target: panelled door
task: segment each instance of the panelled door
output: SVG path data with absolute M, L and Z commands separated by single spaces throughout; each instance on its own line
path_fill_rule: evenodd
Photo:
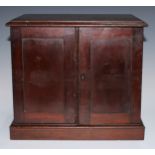
M 75 32 L 75 28 L 62 28 L 32 27 L 25 27 L 21 28 L 14 28 L 12 31 L 13 35 L 12 42 L 16 44 L 13 49 L 13 72 L 15 79 L 13 79 L 15 84 L 14 98 L 16 98 L 15 109 L 15 121 L 25 123 L 31 122 L 32 123 L 76 123 L 77 119 L 77 76 L 77 67 L 76 60 L 77 56 Z
M 132 37 L 133 33 L 132 28 L 80 28 L 79 33 L 79 86 L 80 91 L 79 106 L 79 120 L 80 124 L 114 124 L 129 123 L 132 111 L 131 109 L 132 105 L 131 96 L 131 73 L 132 65 L 131 61 L 132 57 Z
M 134 58 L 133 53 L 133 28 L 94 28 L 87 28 L 85 27 L 77 29 L 70 27 L 67 28 L 33 27 L 12 28 L 12 54 L 13 66 L 14 100 L 16 101 L 14 105 L 15 113 L 15 123 L 45 123 L 68 124 L 93 125 L 116 124 L 131 123 L 131 120 L 134 106 L 136 110 L 138 98 L 133 98 L 132 92 L 133 68 L 132 59 Z M 136 119 L 139 120 L 139 114 L 138 114 Z M 136 117 L 137 111 L 134 111 Z

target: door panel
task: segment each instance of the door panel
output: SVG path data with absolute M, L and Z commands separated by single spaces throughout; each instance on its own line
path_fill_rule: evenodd
M 76 46 L 75 29 L 73 28 L 22 28 L 21 32 L 22 50 L 22 54 L 23 64 L 21 64 L 23 69 L 23 76 L 22 80 L 23 90 L 23 107 L 23 113 L 21 113 L 23 119 L 22 122 L 41 123 L 76 123 L 77 119 L 77 103 L 76 99 L 77 85 L 77 68 L 76 59 L 77 55 Z
M 80 74 L 85 74 L 85 79 L 83 80 L 80 79 L 80 93 L 82 94 L 80 97 L 80 123 L 85 124 L 98 124 L 125 123 L 129 123 L 130 120 L 131 106 L 131 58 L 130 54 L 132 49 L 132 29 L 128 28 L 80 28 L 80 70 Z M 85 55 L 88 57 L 81 58 L 81 57 Z M 86 117 L 87 119 L 82 118 Z
M 58 112 L 62 113 L 64 109 L 64 82 L 63 73 L 64 53 L 63 40 L 61 39 L 23 39 L 23 48 L 24 80 L 24 111 L 27 112 Z
M 93 112 L 98 113 L 103 113 L 128 112 L 129 110 L 129 101 L 128 74 L 128 68 L 130 48 L 130 43 L 128 40 L 120 39 L 114 39 L 116 38 L 108 40 L 98 40 L 92 41 L 90 47 L 91 45 L 90 53 L 91 61 L 90 59 L 91 65 L 92 87 L 92 108 Z

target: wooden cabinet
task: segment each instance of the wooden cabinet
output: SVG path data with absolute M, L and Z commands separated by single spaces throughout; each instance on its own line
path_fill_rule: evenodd
M 140 115 L 141 107 L 141 84 L 143 37 L 143 27 L 148 25 L 145 22 L 131 15 L 67 15 L 41 15 L 23 15 L 7 23 L 11 28 L 12 65 L 13 73 L 13 91 L 14 113 L 14 120 L 10 128 L 11 139 L 144 139 L 144 127 L 142 123 Z

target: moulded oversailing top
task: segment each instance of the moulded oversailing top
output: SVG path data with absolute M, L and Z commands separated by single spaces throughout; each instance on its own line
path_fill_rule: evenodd
M 26 14 L 12 20 L 5 25 L 10 26 L 108 26 L 115 27 L 113 26 L 124 27 L 142 27 L 147 26 L 147 23 L 146 23 L 140 19 L 132 15 L 124 14 Z

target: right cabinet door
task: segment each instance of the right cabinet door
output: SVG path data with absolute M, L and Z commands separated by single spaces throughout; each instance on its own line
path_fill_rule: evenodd
M 135 104 L 133 101 L 133 85 L 132 81 L 133 75 L 132 71 L 133 67 L 132 61 L 133 57 L 133 50 L 134 32 L 133 28 L 80 28 L 79 33 L 79 71 L 80 75 L 79 80 L 79 90 L 80 94 L 79 103 L 79 120 L 80 124 L 94 124 L 98 125 L 107 124 L 122 124 L 131 123 L 134 111 Z

